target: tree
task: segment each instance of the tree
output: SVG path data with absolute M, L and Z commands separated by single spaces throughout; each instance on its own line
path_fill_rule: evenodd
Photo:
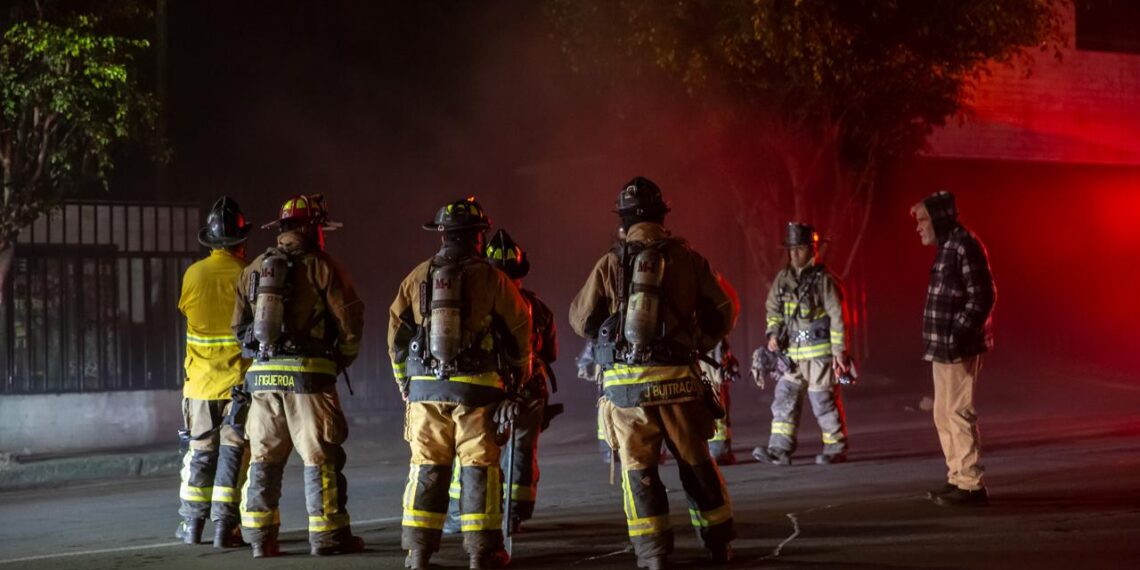
M 45 18 L 43 5 L 37 1 L 29 18 L 14 9 L 0 41 L 0 168 L 2 172 L 2 207 L 0 211 L 0 297 L 2 301 L 18 232 L 91 180 L 106 187 L 108 176 L 114 166 L 114 151 L 127 141 L 151 141 L 158 110 L 157 100 L 140 82 L 135 69 L 136 57 L 148 47 L 148 42 L 103 31 L 98 16 L 68 13 L 57 22 Z
M 748 241 L 754 269 L 767 275 L 786 262 L 770 244 L 788 219 L 816 222 L 833 241 L 826 255 L 843 278 L 852 271 L 869 218 L 878 170 L 885 160 L 909 156 L 922 149 L 933 128 L 969 111 L 971 89 L 992 63 L 1031 64 L 1033 50 L 1050 51 L 1059 57 L 1058 45 L 1064 41 L 1061 0 L 671 0 L 547 0 L 559 42 L 573 67 L 623 77 L 632 68 L 635 73 L 662 75 L 704 104 L 706 127 L 718 143 L 700 158 L 715 163 L 731 187 L 738 221 Z

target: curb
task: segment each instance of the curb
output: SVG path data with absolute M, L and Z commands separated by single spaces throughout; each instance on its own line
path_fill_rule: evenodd
M 24 463 L 13 462 L 0 470 L 0 492 L 31 488 L 101 480 L 158 476 L 176 474 L 181 467 L 182 453 L 162 451 L 146 453 L 114 454 L 54 459 Z

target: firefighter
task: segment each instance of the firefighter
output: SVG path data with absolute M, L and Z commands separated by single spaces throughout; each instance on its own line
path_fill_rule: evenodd
M 785 244 L 789 253 L 789 264 L 777 274 L 766 300 L 767 351 L 784 352 L 794 364 L 794 369 L 778 380 L 771 409 L 773 416 L 768 447 L 756 447 L 752 454 L 757 460 L 780 465 L 789 465 L 797 444 L 796 436 L 805 390 L 822 432 L 823 450 L 814 458 L 817 464 L 841 463 L 847 460 L 847 428 L 837 379 L 850 371 L 850 361 L 847 354 L 847 319 L 842 290 L 836 277 L 829 272 L 819 259 L 819 235 L 811 225 L 789 222 Z
M 262 227 L 278 229 L 275 247 L 256 258 L 242 274 L 233 317 L 233 330 L 254 359 L 244 383 L 252 398 L 246 424 L 251 446 L 251 463 L 241 505 L 242 530 L 255 558 L 278 556 L 279 504 L 283 470 L 293 448 L 305 463 L 303 472 L 311 554 L 319 556 L 362 551 L 364 541 L 352 534 L 347 503 L 347 482 L 342 472 L 347 458 L 342 445 L 349 431 L 336 389 L 336 378 L 359 354 L 364 307 L 345 271 L 324 251 L 325 231 L 341 226 L 329 220 L 322 194 L 294 196 L 284 203 L 278 219 Z
M 576 359 L 577 373 L 578 378 L 594 383 L 597 387 L 599 399 L 602 395 L 602 373 L 600 367 L 593 361 L 593 343 L 587 342 Z M 602 459 L 603 463 L 610 464 L 613 460 L 613 451 L 606 439 L 604 421 L 600 406 L 598 406 L 596 416 L 598 449 Z
M 731 331 L 737 317 L 735 307 L 706 260 L 680 239 L 672 237 L 664 227 L 664 216 L 669 210 L 656 183 L 637 176 L 619 191 L 616 210 L 625 234 L 598 262 L 570 306 L 570 324 L 578 335 L 595 341 L 594 359 L 602 368 L 604 397 L 600 401 L 607 438 L 620 455 L 628 532 L 641 568 L 664 568 L 674 545 L 666 490 L 658 473 L 660 445 L 664 442 L 676 460 L 688 501 L 691 520 L 701 542 L 716 563 L 726 563 L 731 557 L 730 542 L 736 537 L 728 494 L 718 468 L 709 453 L 707 441 L 713 436 L 715 411 L 706 401 L 696 356 L 710 350 Z
M 201 537 L 206 516 L 215 522 L 214 548 L 242 546 L 238 515 L 239 493 L 249 459 L 249 450 L 243 433 L 222 421 L 232 411 L 231 390 L 240 385 L 249 361 L 242 358 L 240 346 L 229 327 L 233 299 L 239 276 L 245 266 L 245 243 L 252 226 L 246 220 L 237 202 L 227 196 L 215 201 L 198 236 L 199 243 L 211 249 L 210 255 L 188 267 L 184 275 L 178 308 L 187 319 L 186 352 L 182 407 L 185 427 L 179 434 L 188 446 L 181 471 L 180 514 L 183 518 L 175 535 L 188 544 L 197 544 Z
M 457 456 L 461 481 L 460 521 L 471 569 L 505 567 L 511 558 L 504 548 L 502 529 L 502 478 L 499 443 L 495 434 L 517 416 L 521 400 L 518 392 L 523 379 L 530 379 L 531 351 L 531 319 L 527 302 L 508 276 L 491 266 L 482 255 L 484 235 L 491 222 L 474 197 L 444 205 L 423 229 L 442 232 L 442 245 L 437 254 L 417 266 L 404 278 L 390 307 L 388 343 L 394 374 L 406 406 L 405 438 L 411 446 L 410 472 L 403 498 L 402 546 L 407 550 L 406 567 L 426 570 L 432 554 L 439 549 L 448 506 L 448 486 Z
M 532 347 L 531 376 L 519 389 L 523 404 L 514 423 L 514 440 L 506 445 L 515 445 L 514 471 L 509 495 L 511 502 L 511 532 L 518 532 L 522 522 L 532 518 L 537 494 L 537 487 L 540 473 L 537 460 L 539 435 L 551 418 L 547 414 L 549 396 L 555 382 L 551 365 L 557 359 L 557 339 L 553 313 L 534 292 L 522 287 L 522 280 L 529 273 L 530 265 L 526 252 L 501 228 L 490 239 L 485 249 L 485 256 L 491 265 L 504 272 L 516 286 L 529 306 L 532 318 L 531 343 Z M 445 534 L 454 534 L 461 531 L 458 504 L 461 493 L 461 483 L 457 471 L 453 471 L 447 524 L 443 527 Z M 499 463 L 506 474 L 507 456 L 504 452 Z

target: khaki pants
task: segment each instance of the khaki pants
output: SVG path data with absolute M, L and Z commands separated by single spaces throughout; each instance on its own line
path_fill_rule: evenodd
M 847 451 L 847 429 L 840 388 L 836 383 L 831 359 L 813 359 L 796 362 L 797 368 L 795 373 L 785 375 L 777 384 L 771 409 L 773 414 L 769 444 L 769 450 L 778 450 L 791 454 L 797 449 L 797 432 L 800 421 L 805 390 L 821 430 L 824 454 L 833 455 L 842 454 Z
M 246 425 L 251 447 L 251 461 L 247 483 L 243 490 L 241 517 L 243 535 L 248 542 L 261 543 L 277 540 L 280 523 L 278 508 L 284 466 L 294 448 L 304 462 L 304 482 L 310 543 L 316 547 L 335 546 L 351 537 L 350 518 L 347 509 L 347 484 L 342 472 L 346 459 L 342 444 L 348 435 L 348 428 L 336 392 L 318 393 L 299 393 L 271 391 L 254 391 Z
M 713 419 L 703 400 L 641 407 L 622 408 L 602 399 L 603 412 L 608 416 L 607 431 L 611 444 L 620 454 L 624 503 L 629 536 L 638 557 L 660 556 L 672 552 L 674 538 L 669 519 L 669 506 L 665 488 L 658 473 L 660 450 L 663 440 L 676 459 L 681 481 L 688 500 L 691 523 L 705 548 L 728 544 L 735 536 L 731 506 L 723 477 L 709 453 L 707 440 L 713 435 Z
M 224 417 L 230 412 L 231 402 L 227 400 L 209 400 L 183 399 L 184 420 L 190 433 L 189 449 L 184 457 L 181 475 L 179 514 L 184 518 L 204 518 L 208 516 L 213 520 L 236 524 L 238 520 L 239 490 L 244 481 L 249 459 L 249 449 L 244 437 L 231 426 L 222 424 Z
M 978 355 L 955 363 L 933 363 L 934 404 L 933 416 L 948 469 L 948 482 L 966 490 L 976 490 L 984 487 L 983 476 L 984 470 L 980 463 L 980 443 L 974 401 L 975 385 L 982 366 L 982 356 Z
M 402 548 L 438 551 L 448 507 L 448 489 L 451 479 L 454 461 L 457 456 L 460 472 L 460 523 L 466 551 L 473 555 L 490 553 L 502 549 L 502 474 L 499 466 L 500 450 L 495 439 L 496 426 L 493 421 L 494 405 L 475 407 L 453 403 L 431 402 L 410 402 L 406 410 L 405 438 L 411 447 L 410 471 L 403 499 Z

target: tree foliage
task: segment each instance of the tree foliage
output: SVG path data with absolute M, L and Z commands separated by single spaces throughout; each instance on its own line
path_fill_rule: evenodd
M 992 63 L 1027 64 L 1039 49 L 1053 57 L 1064 40 L 1061 0 L 547 0 L 558 38 L 571 64 L 578 69 L 614 74 L 618 69 L 665 76 L 706 105 L 707 116 L 722 144 L 712 157 L 734 182 L 741 222 L 749 236 L 759 235 L 765 244 L 775 239 L 782 222 L 792 218 L 818 223 L 840 249 L 841 274 L 850 271 L 869 213 L 877 172 L 884 159 L 909 156 L 922 149 L 933 128 L 969 110 L 971 89 Z M 780 253 L 753 243 L 754 260 L 761 271 L 783 264 Z

